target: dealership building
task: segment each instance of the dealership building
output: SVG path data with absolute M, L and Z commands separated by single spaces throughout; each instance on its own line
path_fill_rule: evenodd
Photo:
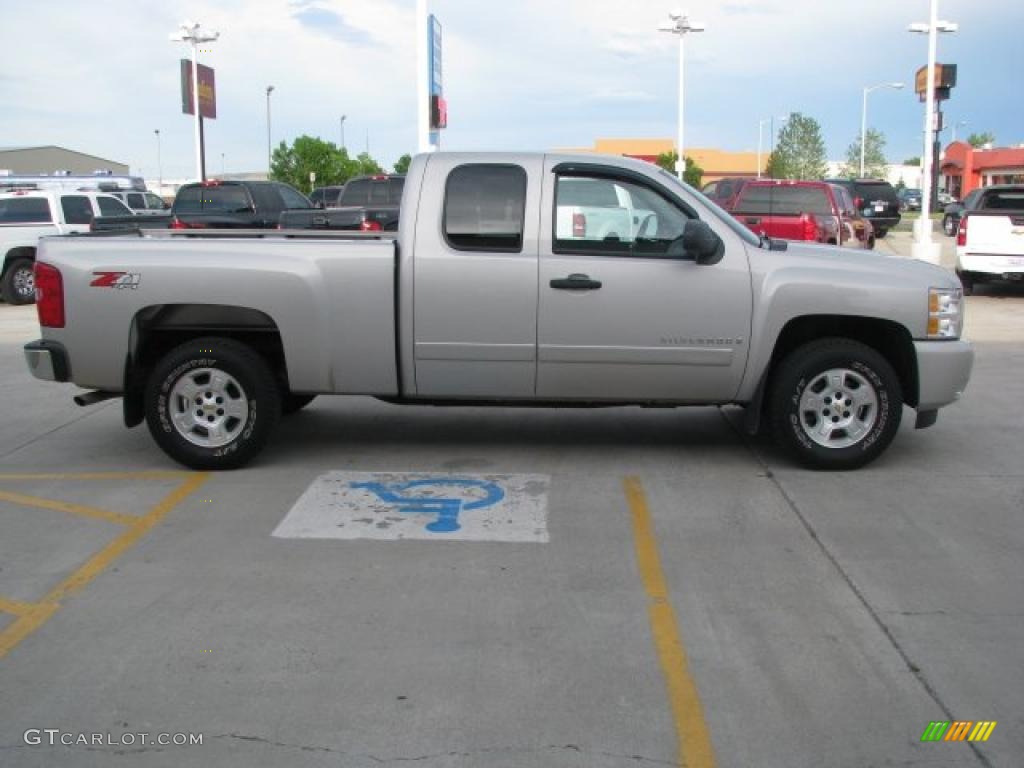
M 691 159 L 703 170 L 702 184 L 725 178 L 756 176 L 758 167 L 758 154 L 754 152 L 729 152 L 712 148 L 698 148 L 694 147 L 685 149 L 686 156 Z M 565 148 L 558 151 L 571 152 L 591 152 L 624 156 L 643 160 L 654 163 L 659 155 L 676 151 L 676 145 L 673 139 L 656 139 L 601 138 L 596 140 L 592 148 Z M 767 165 L 770 151 L 766 150 L 761 155 L 762 174 Z
M 976 188 L 990 186 L 994 184 L 1024 184 L 1024 145 L 1010 148 L 994 148 L 989 145 L 976 149 L 966 142 L 957 141 L 946 147 L 940 167 L 943 179 L 941 186 L 952 194 L 960 199 Z
M 0 175 L 23 175 L 52 174 L 56 172 L 69 172 L 74 175 L 92 175 L 98 171 L 109 172 L 113 175 L 129 175 L 128 164 L 53 145 L 0 148 Z

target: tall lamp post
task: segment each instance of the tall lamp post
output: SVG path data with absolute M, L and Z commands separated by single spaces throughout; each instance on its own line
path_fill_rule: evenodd
M 889 83 L 883 83 L 863 88 L 862 101 L 861 137 L 860 158 L 860 176 L 862 179 L 865 175 L 866 138 L 867 124 L 867 103 L 868 95 L 872 92 L 879 89 L 886 88 L 897 90 L 904 87 L 903 82 L 891 82 Z
M 924 141 L 921 215 L 915 229 L 915 238 L 912 248 L 912 257 L 938 264 L 940 259 L 941 246 L 932 241 L 932 223 L 930 218 L 932 197 L 932 172 L 934 161 L 933 132 L 935 128 L 935 69 L 937 53 L 937 36 L 939 32 L 948 33 L 957 31 L 958 24 L 938 19 L 937 0 L 930 0 L 930 17 L 927 23 L 912 23 L 907 30 L 915 33 L 928 35 L 928 53 L 926 87 L 924 130 Z
M 952 137 L 951 141 L 956 143 L 957 139 L 957 135 L 958 127 L 968 125 L 968 121 L 958 121 L 952 125 Z
M 773 133 L 773 141 L 774 139 L 774 122 L 776 119 L 783 123 L 787 118 L 786 116 L 771 117 L 759 120 L 758 135 L 757 166 L 756 176 L 759 180 L 762 175 L 762 140 L 763 126 L 768 123 L 772 123 Z
M 201 31 L 199 22 L 186 21 L 181 24 L 178 32 L 169 34 L 170 41 L 190 43 L 192 51 L 192 86 L 196 159 L 196 180 L 203 180 L 203 170 L 201 141 L 201 119 L 199 101 L 198 58 L 198 45 L 216 41 L 219 37 L 219 32 Z
M 271 93 L 275 90 L 273 85 L 266 86 L 266 111 L 267 133 L 267 164 L 268 180 L 270 176 L 272 162 L 271 141 Z
M 154 132 L 156 137 L 158 162 L 158 188 L 160 189 L 162 195 L 162 169 L 161 146 L 161 135 L 159 129 L 155 129 Z
M 705 24 L 691 21 L 678 9 L 669 13 L 669 20 L 659 25 L 658 30 L 678 35 L 679 39 L 679 90 L 677 153 L 676 170 L 678 178 L 683 181 L 686 167 L 684 150 L 685 64 L 685 38 L 688 33 L 701 32 L 705 30 Z
M 344 126 L 347 116 L 343 114 L 340 118 L 340 129 L 341 149 L 345 151 L 345 137 Z

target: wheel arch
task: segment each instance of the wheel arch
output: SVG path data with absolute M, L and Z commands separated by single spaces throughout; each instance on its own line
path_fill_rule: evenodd
M 17 246 L 8 250 L 4 257 L 2 268 L 0 271 L 0 276 L 5 275 L 11 264 L 20 259 L 27 258 L 34 262 L 36 255 L 36 247 L 32 246 Z
M 279 327 L 273 319 L 264 312 L 249 307 L 230 305 L 196 304 L 165 304 L 143 307 L 133 317 L 130 330 L 129 345 L 124 368 L 124 420 L 127 427 L 136 426 L 144 420 L 144 390 L 146 381 L 154 365 L 170 350 L 191 339 L 214 335 L 232 339 L 244 343 L 265 359 L 286 392 L 288 387 L 287 364 Z

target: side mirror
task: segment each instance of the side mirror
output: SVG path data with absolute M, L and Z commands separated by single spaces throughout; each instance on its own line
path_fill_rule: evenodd
M 724 254 L 724 242 L 710 227 L 706 222 L 699 220 L 692 220 L 687 222 L 682 238 L 684 250 L 690 256 L 694 258 L 698 265 L 712 265 L 720 262 Z

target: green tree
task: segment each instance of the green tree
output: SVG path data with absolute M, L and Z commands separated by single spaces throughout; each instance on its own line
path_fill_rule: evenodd
M 303 135 L 295 139 L 290 147 L 283 141 L 273 150 L 270 178 L 287 183 L 303 191 L 309 191 L 312 186 L 341 185 L 354 176 L 379 174 L 384 172 L 378 162 L 365 152 L 354 158 L 350 157 L 347 150 L 315 137 Z M 310 173 L 316 173 L 315 181 L 311 184 L 309 177 Z
M 864 176 L 870 178 L 885 178 L 887 162 L 884 153 L 886 141 L 882 133 L 874 129 L 868 129 L 865 134 L 865 169 Z M 848 146 L 845 163 L 840 170 L 840 176 L 846 178 L 856 178 L 861 176 L 860 167 L 861 142 L 859 136 Z
M 973 148 L 979 148 L 986 144 L 990 143 L 994 144 L 995 140 L 995 135 L 990 132 L 985 132 L 981 133 L 972 133 L 967 137 L 967 141 Z
M 786 125 L 780 130 L 777 144 L 769 159 L 767 168 L 769 177 L 779 179 L 815 180 L 823 178 L 827 170 L 825 146 L 818 122 L 799 113 L 792 113 Z
M 696 164 L 692 157 L 687 156 L 684 174 L 684 182 L 695 188 L 699 189 L 701 185 L 701 181 L 704 171 L 701 167 Z M 656 160 L 656 165 L 673 174 L 676 173 L 675 166 L 678 156 L 677 152 L 672 151 L 659 154 Z
M 904 165 L 915 166 L 921 166 L 921 159 L 919 156 L 915 156 L 905 159 L 903 162 Z
M 394 164 L 394 173 L 397 174 L 403 175 L 407 173 L 412 160 L 411 155 L 407 153 L 402 155 Z

